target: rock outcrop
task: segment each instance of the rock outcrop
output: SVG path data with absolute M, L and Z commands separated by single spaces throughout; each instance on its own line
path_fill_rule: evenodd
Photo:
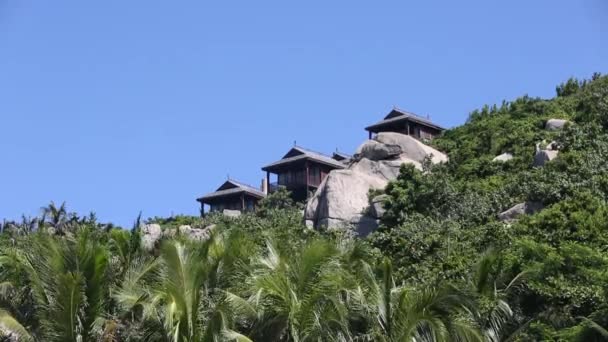
M 364 158 L 375 161 L 380 160 L 388 159 L 397 156 L 401 153 L 401 148 L 396 145 L 388 145 L 380 143 L 374 140 L 368 140 L 359 147 L 353 157 L 357 160 Z
M 570 123 L 570 121 L 563 119 L 549 119 L 545 124 L 545 129 L 548 130 L 558 130 L 563 129 L 564 126 L 568 123 Z
M 505 162 L 510 160 L 513 159 L 513 155 L 510 153 L 504 153 L 502 154 L 501 154 L 492 159 L 492 162 Z
M 374 218 L 379 219 L 383 217 L 386 210 L 384 206 L 384 204 L 388 197 L 388 195 L 384 194 L 377 196 L 372 199 L 370 205 L 370 213 Z
M 223 215 L 229 217 L 238 217 L 241 215 L 241 211 L 237 210 L 224 209 L 222 212 Z
M 359 235 L 364 236 L 375 230 L 378 225 L 378 219 L 383 215 L 382 199 L 377 197 L 373 199 L 371 204 L 368 197 L 371 189 L 380 190 L 397 177 L 402 164 L 413 164 L 417 169 L 422 169 L 421 163 L 429 156 L 434 164 L 449 160 L 446 155 L 434 149 L 407 135 L 396 133 L 379 133 L 374 139 L 364 142 L 357 150 L 355 157 L 347 169 L 331 171 L 321 184 L 314 195 L 307 204 L 305 212 L 305 218 L 307 226 L 316 228 L 323 227 L 330 229 L 342 229 L 346 227 L 353 230 Z
M 150 251 L 154 249 L 157 243 L 162 237 L 162 230 L 160 224 L 145 224 L 141 226 L 140 234 L 141 232 L 141 245 L 145 250 Z
M 179 234 L 189 239 L 199 241 L 203 241 L 209 239 L 214 228 L 215 230 L 215 225 L 211 225 L 202 229 L 194 228 L 188 225 L 183 225 L 178 228 Z
M 525 203 L 520 203 L 503 212 L 498 215 L 499 220 L 506 222 L 512 222 L 516 220 L 520 216 L 525 214 L 529 215 L 539 211 L 543 209 L 542 203 L 536 202 L 523 202 Z
M 536 145 L 536 151 L 534 157 L 534 167 L 540 167 L 544 166 L 548 162 L 549 162 L 557 157 L 559 153 L 558 147 L 556 142 L 552 142 L 547 145 L 545 149 L 541 149 L 539 144 Z

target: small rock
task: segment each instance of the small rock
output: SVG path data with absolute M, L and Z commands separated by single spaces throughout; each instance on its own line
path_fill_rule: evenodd
M 222 214 L 228 217 L 239 217 L 241 215 L 241 211 L 237 210 L 224 209 Z
M 382 194 L 373 198 L 371 201 L 371 205 L 370 207 L 372 216 L 378 219 L 382 217 L 385 213 L 386 211 L 384 207 L 384 205 L 385 201 L 390 197 L 386 194 Z
M 558 156 L 559 152 L 560 151 L 552 150 L 539 150 L 535 153 L 534 160 L 534 166 L 539 167 L 543 166 L 548 162 L 554 159 Z
M 146 224 L 141 227 L 141 244 L 144 249 L 149 251 L 153 250 L 156 244 L 160 239 L 162 235 L 162 231 L 159 224 Z
M 536 202 L 523 202 L 525 203 L 520 203 L 503 212 L 498 215 L 499 220 L 506 222 L 510 222 L 514 221 L 518 217 L 525 214 L 529 215 L 539 211 L 543 209 L 542 203 Z
M 202 229 L 194 228 L 188 225 L 184 225 L 179 227 L 179 231 L 181 235 L 189 239 L 197 241 L 203 241 L 208 239 L 211 235 L 212 230 L 215 228 L 215 225 L 211 225 Z
M 555 151 L 559 150 L 559 147 L 557 142 L 555 141 L 551 141 L 545 148 L 545 149 L 551 151 Z
M 546 123 L 545 125 L 545 129 L 548 130 L 559 130 L 563 128 L 566 124 L 570 122 L 570 121 L 562 119 L 549 119 Z
M 501 154 L 492 159 L 492 162 L 505 162 L 510 160 L 513 159 L 513 155 L 510 153 L 504 153 L 502 154 Z

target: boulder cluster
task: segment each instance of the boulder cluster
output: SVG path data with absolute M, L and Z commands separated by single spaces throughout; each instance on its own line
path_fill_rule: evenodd
M 449 160 L 446 155 L 405 134 L 385 132 L 376 135 L 374 139 L 365 141 L 357 150 L 347 169 L 331 171 L 321 184 L 312 198 L 308 201 L 305 211 L 305 219 L 308 226 L 316 228 L 325 227 L 332 229 L 349 227 L 362 237 L 378 228 L 378 223 L 384 212 L 383 204 L 385 196 L 379 196 L 369 199 L 370 190 L 383 190 L 389 181 L 396 179 L 402 164 L 411 164 L 422 170 L 422 162 L 428 157 L 432 163 L 440 163 Z

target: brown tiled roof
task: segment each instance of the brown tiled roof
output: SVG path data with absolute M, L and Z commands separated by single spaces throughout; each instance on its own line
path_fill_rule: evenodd
M 394 108 L 385 118 L 385 119 L 378 122 L 365 128 L 365 130 L 372 131 L 395 122 L 406 120 L 430 127 L 440 130 L 444 130 L 446 129 L 421 116 L 396 108 Z
M 344 165 L 338 161 L 327 155 L 298 146 L 294 146 L 290 151 L 296 150 L 296 151 L 302 153 L 295 156 L 284 158 L 280 160 L 267 165 L 262 168 L 262 170 L 267 171 L 267 169 L 291 163 L 295 161 L 308 159 L 317 162 L 338 168 L 344 168 Z
M 256 188 L 247 184 L 239 182 L 235 180 L 230 179 L 221 185 L 218 189 L 223 187 L 228 184 L 234 187 L 209 193 L 197 199 L 197 201 L 201 202 L 207 200 L 225 196 L 234 194 L 245 193 L 258 198 L 263 198 L 267 195 L 263 193 L 263 192 Z

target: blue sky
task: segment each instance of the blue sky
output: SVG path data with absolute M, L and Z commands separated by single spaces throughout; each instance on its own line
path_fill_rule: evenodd
M 608 72 L 608 3 L 602 0 L 562 1 L 349 1 L 217 1 L 36 1 L 0 0 L 0 218 L 16 219 L 22 214 L 35 215 L 48 201 L 67 202 L 69 208 L 84 214 L 94 209 L 100 219 L 129 226 L 141 209 L 144 216 L 199 213 L 195 198 L 218 187 L 228 176 L 258 185 L 263 176 L 260 167 L 281 157 L 294 142 L 319 151 L 352 151 L 367 137 L 363 127 L 382 118 L 394 105 L 430 117 L 448 128 L 463 123 L 473 109 L 524 95 L 552 97 L 557 84 L 571 77 L 589 77 L 595 71 Z

